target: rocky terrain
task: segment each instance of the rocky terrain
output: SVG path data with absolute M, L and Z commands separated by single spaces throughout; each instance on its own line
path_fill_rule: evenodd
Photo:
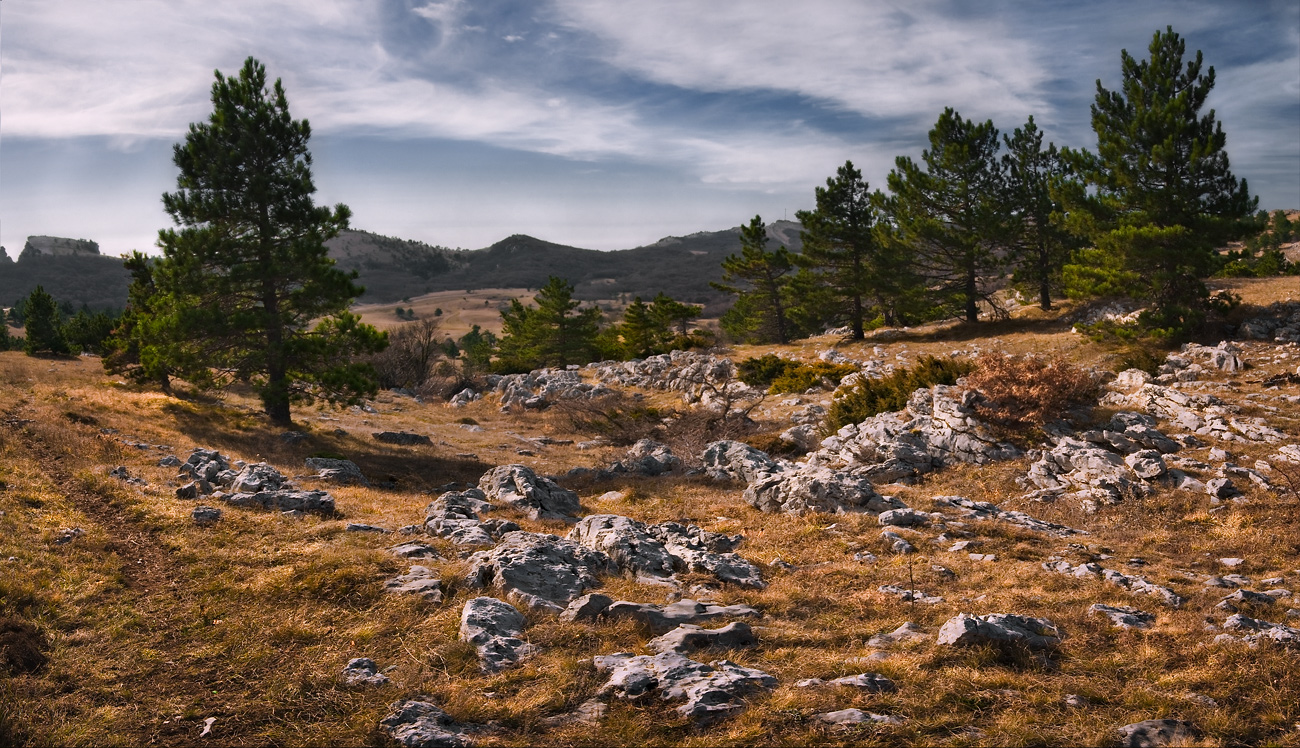
M 0 353 L 0 742 L 22 744 L 311 744 L 378 745 L 659 744 L 1192 745 L 1300 743 L 1300 528 L 1300 302 L 1275 299 L 1277 286 L 1241 286 L 1258 292 L 1224 336 L 1172 352 L 1154 374 L 1120 366 L 1117 353 L 1071 332 L 1069 315 L 1031 315 L 1005 323 L 897 331 L 851 346 L 830 335 L 786 347 L 669 354 L 646 360 L 492 378 L 442 404 L 391 392 L 354 409 L 301 408 L 292 432 L 268 429 L 247 395 L 171 397 L 105 378 L 94 358 L 47 360 Z M 1030 438 L 1008 434 L 981 418 L 976 395 L 961 384 L 917 389 L 904 407 L 828 433 L 819 431 L 832 391 L 765 396 L 736 380 L 734 361 L 769 351 L 804 360 L 853 361 L 869 379 L 928 354 L 1059 352 L 1103 384 L 1081 417 L 1052 422 Z M 573 417 L 617 400 L 658 415 L 637 440 Z M 711 413 L 753 426 L 701 442 L 691 413 Z

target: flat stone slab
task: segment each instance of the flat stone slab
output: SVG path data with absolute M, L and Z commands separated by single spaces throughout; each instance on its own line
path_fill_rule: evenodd
M 342 672 L 341 677 L 346 685 L 382 686 L 390 682 L 388 676 L 378 672 L 378 666 L 374 661 L 368 658 L 353 658 L 347 663 Z
M 387 592 L 398 594 L 417 594 L 434 602 L 442 601 L 441 581 L 432 570 L 424 566 L 416 565 L 409 568 L 408 573 L 389 580 L 384 584 Z
M 517 664 L 537 652 L 539 648 L 519 638 L 527 624 L 526 619 L 517 609 L 503 601 L 488 597 L 479 597 L 467 601 L 462 611 L 459 639 L 476 646 L 480 662 L 480 669 L 486 673 L 494 673 Z
M 609 673 L 609 679 L 599 693 L 637 701 L 657 692 L 664 701 L 684 701 L 676 710 L 683 717 L 699 722 L 710 722 L 744 709 L 746 697 L 754 691 L 775 688 L 778 679 L 762 671 L 742 667 L 724 659 L 704 664 L 672 652 L 651 656 L 622 653 L 593 657 L 593 663 L 598 671 Z
M 970 646 L 988 644 L 999 646 L 1020 645 L 1032 649 L 1053 649 L 1059 645 L 1061 640 L 1060 631 L 1050 620 L 1010 614 L 995 614 L 974 616 L 963 613 L 947 621 L 940 630 L 937 641 L 939 645 L 960 646 Z
M 462 733 L 466 726 L 459 725 L 441 709 L 428 701 L 416 699 L 409 699 L 390 704 L 389 713 L 378 723 L 391 738 L 405 748 L 467 748 L 474 743 Z
M 1176 744 L 1187 745 L 1199 737 L 1199 732 L 1192 723 L 1183 720 L 1167 719 L 1155 719 L 1126 725 L 1118 729 L 1120 744 L 1124 748 L 1159 748 Z
M 705 629 L 695 624 L 684 624 L 663 635 L 649 641 L 646 646 L 649 650 L 660 654 L 670 652 L 685 655 L 692 655 L 703 649 L 718 648 L 726 649 L 753 646 L 759 642 L 749 625 L 743 622 L 734 622 L 718 629 Z
M 622 601 L 613 602 L 603 611 L 603 615 L 609 619 L 630 618 L 646 625 L 657 634 L 665 633 L 682 624 L 696 624 L 724 617 L 761 618 L 761 613 L 752 607 L 741 605 L 721 606 L 703 603 L 687 598 L 668 605 L 662 606 L 651 604 Z
M 1131 607 L 1113 606 L 1102 604 L 1094 604 L 1088 608 L 1090 614 L 1102 616 L 1108 619 L 1114 627 L 1124 629 L 1148 629 L 1155 622 L 1156 616 Z

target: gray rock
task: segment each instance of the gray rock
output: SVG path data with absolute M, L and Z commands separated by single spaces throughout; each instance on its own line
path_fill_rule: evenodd
M 735 441 L 721 441 L 708 444 L 701 458 L 707 472 L 716 478 L 723 478 L 748 483 L 779 469 L 778 463 L 765 453 L 744 443 Z
M 803 424 L 794 426 L 782 432 L 778 438 L 783 442 L 803 451 L 808 451 L 817 446 L 818 442 L 813 425 Z
M 179 458 L 173 455 L 167 455 L 159 460 L 157 464 L 160 467 L 179 467 L 182 463 Z
M 736 648 L 757 645 L 757 638 L 748 624 L 741 622 L 734 622 L 718 629 L 705 629 L 697 625 L 684 624 L 663 635 L 650 640 L 646 646 L 650 651 L 660 654 L 671 652 L 684 655 L 691 655 L 703 649 L 712 648 Z
M 54 538 L 55 545 L 65 545 L 85 535 L 85 531 L 79 527 L 62 528 L 57 531 Z
M 561 620 L 570 621 L 594 621 L 603 616 L 614 600 L 608 596 L 598 593 L 591 593 L 575 599 L 570 603 L 560 615 Z
M 928 514 L 909 508 L 887 510 L 878 516 L 879 525 L 906 526 L 922 525 L 928 523 L 930 518 Z
M 475 546 L 495 544 L 495 537 L 479 518 L 479 512 L 490 511 L 492 507 L 485 500 L 485 493 L 475 488 L 460 492 L 445 492 L 425 509 L 425 528 L 430 535 L 446 538 L 459 545 Z
M 874 488 L 869 478 L 810 464 L 791 465 L 786 462 L 779 471 L 760 475 L 746 487 L 743 497 L 749 504 L 762 511 L 785 513 L 864 511 L 881 512 L 904 507 L 902 503 L 891 497 L 881 496 Z
M 442 557 L 437 550 L 424 543 L 416 542 L 409 542 L 396 545 L 389 548 L 389 552 L 401 558 L 412 559 L 437 559 Z
M 1087 697 L 1076 694 L 1068 694 L 1062 699 L 1065 706 L 1072 708 L 1086 708 L 1091 706 L 1091 702 Z
M 723 617 L 752 618 L 761 617 L 761 613 L 753 608 L 742 605 L 721 606 L 702 603 L 692 599 L 683 599 L 674 603 L 662 606 L 650 604 L 624 601 L 613 602 L 604 610 L 603 615 L 609 619 L 629 618 L 648 626 L 655 634 L 662 634 L 684 624 L 697 624 Z
M 392 532 L 385 528 L 377 526 L 361 523 L 348 523 L 345 527 L 345 531 L 350 532 L 360 532 L 378 534 L 388 534 Z
M 867 712 L 854 708 L 850 708 L 841 710 L 817 714 L 813 716 L 820 721 L 839 727 L 850 727 L 866 723 L 881 724 L 900 724 L 905 720 L 895 715 L 884 715 Z
M 706 531 L 696 526 L 669 522 L 650 526 L 619 515 L 590 515 L 578 523 L 567 537 L 585 547 L 605 552 L 619 569 L 630 576 L 672 581 L 675 571 L 712 573 L 722 581 L 760 589 L 765 586 L 758 567 L 730 551 L 743 540 L 742 535 L 730 536 Z
M 1236 487 L 1230 478 L 1218 478 L 1210 480 L 1206 484 L 1206 493 L 1213 498 L 1218 499 L 1226 499 L 1241 495 L 1241 493 Z
M 988 644 L 999 646 L 1022 645 L 1030 649 L 1055 649 L 1060 643 L 1060 630 L 1050 620 L 1010 614 L 997 614 L 973 616 L 964 613 L 948 620 L 941 628 L 936 642 L 941 645 L 958 646 L 970 646 Z
M 519 638 L 526 626 L 526 618 L 508 603 L 489 597 L 478 597 L 467 601 L 462 611 L 459 639 L 472 644 L 477 648 L 481 669 L 487 673 L 493 673 L 514 665 L 537 652 L 539 648 Z
M 1276 602 L 1273 596 L 1244 589 L 1238 589 L 1231 594 L 1221 599 L 1215 608 L 1235 612 L 1240 605 L 1253 605 L 1267 607 L 1272 607 Z
M 903 602 L 916 602 L 924 604 L 935 604 L 943 602 L 944 598 L 940 596 L 935 596 L 929 595 L 920 590 L 902 588 L 894 585 L 884 585 L 877 588 L 880 592 L 896 596 Z
M 1111 621 L 1112 625 L 1122 629 L 1148 629 L 1155 620 L 1155 615 L 1143 612 L 1134 608 L 1101 604 L 1093 604 L 1089 609 L 1089 613 L 1106 617 Z
M 403 446 L 428 445 L 432 446 L 432 441 L 429 436 L 405 432 L 377 432 L 372 434 L 372 437 L 379 442 Z
M 755 589 L 762 589 L 766 587 L 760 568 L 731 551 L 743 541 L 742 535 L 728 535 L 706 531 L 694 525 L 684 525 L 674 522 L 666 522 L 647 526 L 646 531 L 660 542 L 673 560 L 674 568 L 679 571 L 711 574 L 723 582 Z
M 543 719 L 542 723 L 549 727 L 557 727 L 574 724 L 589 725 L 595 725 L 605 718 L 608 711 L 608 706 L 599 700 L 589 699 L 581 704 L 572 712 Z
M 566 537 L 584 547 L 605 553 L 620 570 L 632 576 L 671 577 L 674 573 L 676 562 L 658 539 L 650 535 L 645 524 L 629 518 L 617 515 L 599 514 L 587 516 L 577 523 Z
M 441 709 L 429 702 L 411 699 L 398 702 L 391 705 L 388 713 L 380 723 L 391 738 L 405 748 L 466 748 L 474 744 L 462 734 L 464 728 L 456 723 Z
M 287 512 L 293 510 L 331 515 L 335 513 L 334 498 L 325 491 L 272 490 L 253 493 L 236 493 L 224 496 L 222 499 L 233 506 L 262 508 Z
M 483 475 L 478 486 L 490 500 L 503 502 L 526 514 L 531 519 L 558 519 L 568 521 L 577 521 L 575 516 L 580 510 L 578 494 L 561 487 L 549 478 L 538 476 L 531 468 L 517 464 L 497 466 Z
M 1190 722 L 1171 719 L 1157 719 L 1144 721 L 1123 726 L 1118 729 L 1120 744 L 1123 748 L 1160 748 L 1174 744 L 1185 745 L 1199 737 L 1199 732 Z
M 610 471 L 616 473 L 629 473 L 650 476 L 657 476 L 679 471 L 683 465 L 681 459 L 673 454 L 668 446 L 649 439 L 641 439 L 630 448 L 623 459 L 610 467 Z
M 677 711 L 683 717 L 700 722 L 709 722 L 734 713 L 744 708 L 746 696 L 757 690 L 775 688 L 777 679 L 759 670 L 742 667 L 726 660 L 715 661 L 706 665 L 675 653 L 668 653 L 651 656 L 619 653 L 592 658 L 596 670 L 610 674 L 600 693 L 636 701 L 656 692 L 664 701 L 684 701 Z
M 397 594 L 418 594 L 435 603 L 442 601 L 441 581 L 429 568 L 419 565 L 412 565 L 406 574 L 398 576 L 386 582 L 385 587 L 386 591 Z
M 1162 477 L 1168 473 L 1168 468 L 1159 451 L 1151 449 L 1134 452 L 1125 458 L 1125 462 L 1136 476 L 1145 480 L 1154 480 Z
M 867 693 L 876 693 L 895 692 L 898 688 L 894 681 L 878 673 L 862 673 L 828 680 L 814 678 L 796 682 L 795 687 L 840 686 L 854 688 Z
M 219 508 L 203 505 L 195 507 L 191 513 L 192 518 L 195 523 L 201 526 L 207 526 L 213 524 L 219 520 L 222 513 Z
M 883 649 L 899 644 L 928 639 L 927 635 L 915 624 L 911 622 L 905 622 L 893 631 L 871 637 L 866 644 L 871 647 Z
M 1023 528 L 1059 537 L 1067 537 L 1077 535 L 1087 535 L 1087 531 L 1077 529 L 1035 518 L 1023 512 L 1004 510 L 989 502 L 974 501 L 960 496 L 939 496 L 932 499 L 937 507 L 956 509 L 964 519 L 1003 521 Z
M 561 605 L 566 605 L 589 589 L 598 585 L 597 574 L 614 572 L 615 568 L 605 553 L 588 549 L 553 535 L 516 531 L 506 533 L 498 546 L 490 550 L 476 552 L 469 559 L 471 568 L 466 580 L 470 587 L 494 586 L 507 591 L 515 590 Z
M 341 485 L 353 485 L 370 486 L 369 482 L 356 464 L 350 460 L 315 457 L 310 457 L 305 459 L 305 466 L 309 469 L 317 472 L 317 477 L 328 482 Z
M 1076 566 L 1064 560 L 1043 562 L 1042 569 L 1068 575 L 1082 579 L 1099 578 L 1130 591 L 1155 597 L 1171 607 L 1176 608 L 1180 607 L 1187 601 L 1169 588 L 1152 583 L 1141 576 L 1124 574 L 1118 571 L 1104 568 L 1095 563 L 1087 563 Z
M 361 685 L 372 686 L 381 686 L 389 683 L 390 679 L 385 675 L 378 672 L 378 668 L 375 662 L 368 658 L 352 658 L 342 671 L 342 678 L 345 684 L 351 686 Z

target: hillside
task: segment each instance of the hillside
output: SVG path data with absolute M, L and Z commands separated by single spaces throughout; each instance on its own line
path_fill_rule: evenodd
M 232 391 L 221 398 L 137 388 L 104 374 L 96 358 L 53 360 L 0 352 L 0 744 L 9 745 L 637 745 L 1119 745 L 1123 730 L 1176 733 L 1170 745 L 1295 745 L 1300 712 L 1298 589 L 1300 458 L 1299 300 L 1293 278 L 1216 281 L 1245 298 L 1225 345 L 1189 347 L 1166 358 L 1157 382 L 1134 370 L 1116 378 L 1122 355 L 1070 331 L 1079 308 L 1025 309 L 999 323 L 925 325 L 847 344 L 835 337 L 517 377 L 458 409 L 386 391 L 364 407 L 296 406 L 294 433 L 271 428 L 250 392 Z M 865 372 L 914 363 L 922 354 L 1056 353 L 1108 380 L 1069 421 L 1002 442 L 957 388 L 914 392 L 906 409 L 795 450 L 779 435 L 800 423 L 815 428 L 833 393 L 824 388 L 766 398 L 733 432 L 708 426 L 709 409 L 690 406 L 689 377 L 759 353 L 854 362 Z M 417 443 L 400 445 L 376 437 L 402 431 Z M 548 407 L 501 407 L 538 396 Z
M 5 258 L 0 257 L 0 306 L 8 306 L 30 294 L 37 285 L 41 285 L 60 302 L 68 302 L 78 309 L 84 304 L 95 310 L 120 310 L 125 306 L 130 277 L 120 258 L 109 257 L 86 251 L 47 253 L 36 251 L 23 251 L 17 262 L 5 262 Z

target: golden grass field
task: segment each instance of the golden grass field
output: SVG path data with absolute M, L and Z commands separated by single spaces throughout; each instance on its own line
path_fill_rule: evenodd
M 705 728 L 679 719 L 670 703 L 612 703 L 601 724 L 549 727 L 543 722 L 591 698 L 604 681 L 589 663 L 592 655 L 643 649 L 651 634 L 635 625 L 569 623 L 531 612 L 526 637 L 544 651 L 515 670 L 483 676 L 470 646 L 456 640 L 461 606 L 480 593 L 457 582 L 466 567 L 448 541 L 425 538 L 449 560 L 432 564 L 447 585 L 443 604 L 383 594 L 383 583 L 410 565 L 384 550 L 404 538 L 343 531 L 347 521 L 395 528 L 423 521 L 423 510 L 444 484 L 474 482 L 493 465 L 522 461 L 545 473 L 610 464 L 624 449 L 537 445 L 532 436 L 587 440 L 551 414 L 502 415 L 492 397 L 457 410 L 384 393 L 373 404 L 375 411 L 310 406 L 293 413 L 305 441 L 287 446 L 246 393 L 168 396 L 105 376 L 96 358 L 39 359 L 0 352 L 0 615 L 32 622 L 47 637 L 49 664 L 33 673 L 0 675 L 0 745 L 388 745 L 377 724 L 393 701 L 424 693 L 459 721 L 489 726 L 472 736 L 480 745 L 1106 745 L 1124 723 L 1167 717 L 1191 720 L 1203 732 L 1200 745 L 1300 745 L 1300 651 L 1215 645 L 1206 621 L 1223 622 L 1213 605 L 1228 591 L 1201 587 L 1202 575 L 1223 572 L 1216 559 L 1235 555 L 1247 560 L 1237 571 L 1253 578 L 1283 576 L 1286 588 L 1300 591 L 1300 496 L 1244 486 L 1249 502 L 1210 514 L 1208 497 L 1169 490 L 1086 515 L 1075 505 L 1022 502 L 1014 478 L 1025 473 L 1028 459 L 942 471 L 894 492 L 910 506 L 930 511 L 933 496 L 957 494 L 1087 530 L 1082 546 L 993 521 L 968 525 L 997 562 L 978 562 L 926 542 L 935 533 L 922 529 L 914 557 L 891 556 L 873 515 L 789 516 L 759 513 L 740 500 L 741 487 L 677 477 L 574 483 L 587 512 L 617 513 L 648 521 L 686 520 L 710 530 L 746 535 L 738 553 L 762 565 L 769 587 L 760 591 L 724 587 L 718 601 L 760 608 L 759 646 L 717 655 L 776 675 L 782 685 L 752 699 L 744 713 Z M 305 456 L 319 452 L 343 454 L 384 488 L 332 487 L 342 518 L 289 519 L 277 513 L 224 507 L 221 522 L 203 529 L 189 518 L 193 503 L 174 498 L 175 470 L 155 466 L 165 453 L 186 457 L 198 445 L 300 476 Z M 866 357 L 878 345 L 888 359 L 957 350 L 1058 351 L 1080 364 L 1111 368 L 1116 353 L 1073 334 L 1058 315 L 1028 310 L 1004 322 L 917 328 L 896 342 L 838 345 L 849 356 Z M 912 620 L 930 633 L 958 613 L 1022 613 L 1050 618 L 1066 632 L 1059 653 L 1047 658 L 938 647 L 932 639 L 887 650 L 866 666 L 848 660 L 874 654 L 866 640 Z M 1039 564 L 1054 554 L 1079 563 L 1099 553 L 1116 569 L 1132 556 L 1147 559 L 1140 573 L 1190 599 L 1177 611 L 1108 584 L 1048 573 Z M 1233 386 L 1215 395 L 1245 405 L 1264 379 L 1300 365 L 1295 345 L 1277 362 L 1271 345 L 1251 346 L 1243 357 L 1256 368 L 1213 378 Z M 879 671 L 900 684 L 897 693 L 867 695 L 832 689 L 796 689 L 794 680 Z M 1093 602 L 1139 607 L 1159 617 L 1148 632 L 1119 632 L 1086 611 Z M 903 716 L 904 723 L 835 730 L 811 720 L 814 713 L 849 707 Z M 341 685 L 342 665 L 361 655 L 393 669 L 387 687 L 354 688 Z M 1266 303 L 1300 293 L 1294 278 L 1230 282 L 1249 302 Z M 617 599 L 664 603 L 665 588 L 608 577 L 601 591 Z M 911 585 L 946 599 L 914 607 L 876 590 L 882 584 Z M 382 429 L 430 434 L 433 447 L 391 447 L 369 437 Z M 1278 403 L 1268 422 L 1300 440 L 1300 407 Z M 770 398 L 760 435 L 783 430 L 791 409 Z M 1234 462 L 1249 466 L 1277 448 L 1231 444 Z M 824 337 L 784 347 L 785 353 L 808 357 L 838 342 Z M 526 529 L 564 534 L 563 522 L 536 522 L 502 511 Z M 139 489 L 107 475 L 120 464 L 149 483 Z M 480 318 L 447 302 L 448 328 Z M 674 394 L 646 393 L 654 405 L 682 407 Z M 1276 622 L 1298 603 L 1284 602 L 1280 611 L 1246 611 Z M 85 529 L 73 543 L 54 543 L 60 528 Z M 1066 707 L 1066 694 L 1086 696 L 1087 708 Z M 733 350 L 738 359 L 777 349 L 765 347 Z M 852 560 L 863 549 L 880 556 L 874 565 Z M 472 433 L 457 422 L 468 416 L 484 428 Z M 797 568 L 767 567 L 778 556 Z M 123 440 L 167 447 L 139 450 Z

